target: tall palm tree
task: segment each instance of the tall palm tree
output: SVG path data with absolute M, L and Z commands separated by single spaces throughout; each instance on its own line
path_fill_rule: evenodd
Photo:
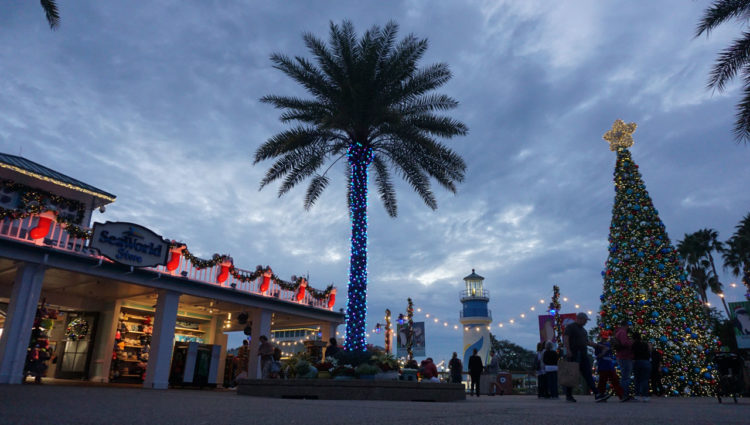
M 735 232 L 726 243 L 727 247 L 724 251 L 723 255 L 724 267 L 730 270 L 734 276 L 741 276 L 746 289 L 745 299 L 750 300 L 750 214 L 747 214 L 735 228 Z
M 427 40 L 410 35 L 397 42 L 398 25 L 392 22 L 382 27 L 374 26 L 359 39 L 351 22 L 345 21 L 340 25 L 330 23 L 328 44 L 308 32 L 302 36 L 315 62 L 302 57 L 293 58 L 277 53 L 271 56 L 272 65 L 301 85 L 313 96 L 309 99 L 272 95 L 265 96 L 260 100 L 284 111 L 280 117 L 282 122 L 296 122 L 297 126 L 274 135 L 255 152 L 254 163 L 276 158 L 259 185 L 261 189 L 275 180 L 284 178 L 277 195 L 282 196 L 299 183 L 310 178 L 304 201 L 304 208 L 309 210 L 329 183 L 328 171 L 341 159 L 347 171 L 348 201 L 352 226 L 348 291 L 346 349 L 358 351 L 365 350 L 367 267 L 367 215 L 368 173 L 373 171 L 378 192 L 388 214 L 396 218 L 397 206 L 391 170 L 402 177 L 431 209 L 437 209 L 437 203 L 431 188 L 431 178 L 450 192 L 456 192 L 456 184 L 464 180 L 466 165 L 460 156 L 436 140 L 466 134 L 468 130 L 464 124 L 438 112 L 454 109 L 459 104 L 449 96 L 430 93 L 451 79 L 447 64 L 439 63 L 420 68 L 416 65 L 428 47 Z
M 56 2 L 55 0 L 40 0 L 41 5 L 44 11 L 49 25 L 52 30 L 56 30 L 59 25 L 60 18 Z
M 723 91 L 727 83 L 735 77 L 739 71 L 742 76 L 744 87 L 744 95 L 737 107 L 736 121 L 734 131 L 736 140 L 747 143 L 750 139 L 750 32 L 743 32 L 741 37 L 737 39 L 728 47 L 721 52 L 711 72 L 708 83 L 709 88 Z M 711 31 L 729 19 L 734 19 L 746 25 L 750 19 L 750 0 L 716 0 L 705 10 L 696 32 L 696 38 L 704 33 L 708 36 Z

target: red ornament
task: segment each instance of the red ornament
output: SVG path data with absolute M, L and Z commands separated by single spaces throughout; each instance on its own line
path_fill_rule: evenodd
M 296 298 L 297 301 L 300 301 L 304 298 L 307 285 L 307 283 L 306 279 L 302 278 L 301 279 L 300 284 L 297 291 Z
M 329 296 L 327 307 L 330 309 L 332 308 L 335 303 L 336 297 L 336 288 L 333 288 Z
M 48 210 L 41 213 L 38 217 L 38 221 L 37 226 L 29 231 L 29 235 L 32 239 L 37 240 L 43 238 L 48 234 L 53 220 L 55 220 L 57 214 L 50 210 Z
M 179 265 L 182 253 L 185 248 L 185 245 L 180 245 L 170 249 L 170 258 L 166 266 L 167 270 L 171 272 L 177 269 Z
M 217 282 L 220 283 L 224 283 L 227 279 L 229 275 L 230 268 L 233 266 L 233 262 L 231 258 L 227 257 L 221 264 L 221 270 L 218 276 L 217 277 Z
M 271 267 L 267 267 L 265 271 L 263 273 L 263 280 L 259 290 L 262 293 L 264 293 L 269 289 L 270 285 L 270 281 L 273 274 Z

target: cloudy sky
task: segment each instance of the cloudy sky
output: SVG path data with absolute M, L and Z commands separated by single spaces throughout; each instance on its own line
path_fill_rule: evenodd
M 615 157 L 601 137 L 617 118 L 638 123 L 633 154 L 673 242 L 702 227 L 716 228 L 724 239 L 749 210 L 750 146 L 735 144 L 731 132 L 739 88 L 735 83 L 723 94 L 706 90 L 707 76 L 718 51 L 743 29 L 735 22 L 697 40 L 693 30 L 709 0 L 619 1 L 468 0 L 456 1 L 236 1 L 166 0 L 154 2 L 60 0 L 61 27 L 50 32 L 38 1 L 4 2 L 0 8 L 0 151 L 23 156 L 117 195 L 117 201 L 95 219 L 136 221 L 171 239 L 185 240 L 192 251 L 206 258 L 216 252 L 232 254 L 238 267 L 252 269 L 258 264 L 270 264 L 281 277 L 309 273 L 312 287 L 322 288 L 333 282 L 341 289 L 337 307 L 344 307 L 349 253 L 349 227 L 342 170 L 310 213 L 303 209 L 304 186 L 278 199 L 275 186 L 257 190 L 268 163 L 252 164 L 252 154 L 264 140 L 283 129 L 276 110 L 258 101 L 265 94 L 304 95 L 303 91 L 270 65 L 269 54 L 307 55 L 301 36 L 306 31 L 327 39 L 329 21 L 352 20 L 358 30 L 396 20 L 403 36 L 411 32 L 431 42 L 422 64 L 447 62 L 455 77 L 440 90 L 461 102 L 452 115 L 469 125 L 470 135 L 448 142 L 468 163 L 466 179 L 455 195 L 438 191 L 438 211 L 431 211 L 405 183 L 398 186 L 399 218 L 389 219 L 378 199 L 371 199 L 369 221 L 369 324 L 382 320 L 384 308 L 405 312 L 407 296 L 423 311 L 441 319 L 427 325 L 427 353 L 440 360 L 461 347 L 461 333 L 451 327 L 458 322 L 462 278 L 474 269 L 487 279 L 494 334 L 531 348 L 538 334 L 529 308 L 549 300 L 554 283 L 570 301 L 562 310 L 597 310 L 614 194 L 612 179 Z M 728 289 L 728 299 L 741 299 L 741 289 Z M 370 340 L 382 344 L 382 335 Z

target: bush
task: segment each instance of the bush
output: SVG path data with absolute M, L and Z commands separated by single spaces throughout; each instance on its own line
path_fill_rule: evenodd
M 338 364 L 348 364 L 356 368 L 358 366 L 364 363 L 371 363 L 373 355 L 377 355 L 377 352 L 373 351 L 355 352 L 351 351 L 347 351 L 341 350 L 334 357 L 338 362 Z
M 355 373 L 357 376 L 370 375 L 375 375 L 381 371 L 379 367 L 367 363 L 363 363 L 355 368 Z

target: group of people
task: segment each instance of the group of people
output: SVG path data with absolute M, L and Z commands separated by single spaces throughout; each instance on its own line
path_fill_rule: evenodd
M 280 348 L 273 346 L 265 335 L 260 335 L 259 340 L 260 344 L 258 348 L 258 354 L 260 361 L 261 377 L 264 379 L 272 379 L 280 377 L 281 369 L 280 360 L 282 354 Z M 237 356 L 239 367 L 239 373 L 235 378 L 233 384 L 240 380 L 248 378 L 248 371 L 250 351 L 249 340 L 243 340 L 242 345 L 238 350 Z
M 477 349 L 473 349 L 473 353 L 469 360 L 468 369 L 471 381 L 470 395 L 480 396 L 480 383 L 483 373 L 491 379 L 489 388 L 490 388 L 489 395 L 494 395 L 499 392 L 502 396 L 502 390 L 497 383 L 497 376 L 500 372 L 500 363 L 499 358 L 493 350 L 490 351 L 490 357 L 486 366 L 479 355 Z M 449 365 L 451 379 L 450 383 L 461 383 L 462 379 L 463 365 L 456 352 L 453 352 Z
M 565 327 L 563 338 L 565 355 L 568 361 L 577 362 L 581 376 L 595 396 L 595 402 L 605 402 L 612 394 L 606 391 L 608 382 L 621 401 L 626 402 L 635 400 L 648 401 L 650 396 L 649 381 L 651 381 L 651 390 L 658 395 L 663 391 L 661 384 L 661 353 L 653 349 L 638 331 L 631 331 L 627 320 L 622 322 L 613 335 L 603 331 L 597 343 L 589 341 L 585 326 L 589 319 L 585 313 L 578 313 L 575 322 Z M 558 356 L 553 343 L 549 341 L 538 345 L 535 363 L 538 379 L 538 397 L 558 399 Z M 594 347 L 597 362 L 598 386 L 594 382 L 587 347 Z M 577 402 L 572 393 L 572 387 L 564 387 L 567 402 Z M 618 380 L 616 365 L 619 365 L 621 375 Z M 635 390 L 634 397 L 630 392 L 631 382 Z

